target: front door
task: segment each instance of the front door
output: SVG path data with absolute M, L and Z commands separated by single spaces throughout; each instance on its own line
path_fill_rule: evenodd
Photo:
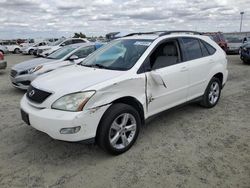
M 186 102 L 187 98 L 188 78 L 188 71 L 189 67 L 187 62 L 182 62 L 181 53 L 179 46 L 178 40 L 169 40 L 159 45 L 151 55 L 150 58 L 151 71 L 146 73 L 147 79 L 147 88 L 148 110 L 147 117 L 155 114 L 165 110 L 182 103 Z

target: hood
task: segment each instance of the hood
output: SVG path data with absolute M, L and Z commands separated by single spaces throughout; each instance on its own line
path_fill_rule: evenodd
M 63 95 L 70 93 L 81 91 L 89 87 L 106 81 L 111 79 L 116 78 L 126 73 L 123 71 L 117 71 L 104 69 L 100 69 L 87 67 L 76 65 L 72 66 L 70 66 L 62 68 L 56 70 L 40 76 L 32 82 L 33 86 L 42 90 L 49 91 L 62 94 Z
M 22 62 L 23 63 L 16 64 L 16 65 L 11 68 L 18 71 L 23 71 L 34 67 L 45 63 L 54 61 L 56 60 L 44 58 L 36 58 L 31 60 L 30 60 Z

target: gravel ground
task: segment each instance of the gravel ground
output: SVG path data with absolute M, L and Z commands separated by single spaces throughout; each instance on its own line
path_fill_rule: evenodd
M 228 56 L 229 64 L 229 78 L 219 103 L 214 109 L 204 109 L 195 104 L 189 105 L 163 113 L 143 127 L 136 144 L 126 153 L 116 157 L 108 155 L 95 145 L 86 145 L 79 143 L 68 143 L 54 140 L 45 134 L 37 131 L 31 127 L 22 122 L 19 111 L 19 101 L 24 93 L 12 87 L 9 80 L 10 66 L 32 57 L 20 55 L 7 55 L 8 68 L 0 73 L 0 114 L 1 118 L 0 127 L 0 188 L 21 187 L 99 187 L 175 187 L 179 188 L 186 187 L 194 188 L 209 187 L 233 187 L 250 187 L 250 125 L 249 121 L 250 113 L 250 66 L 242 64 L 238 56 Z

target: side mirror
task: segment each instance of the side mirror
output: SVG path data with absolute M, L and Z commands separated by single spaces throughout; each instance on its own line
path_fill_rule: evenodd
M 75 55 L 73 55 L 69 57 L 69 60 L 72 61 L 79 59 L 79 57 Z
M 151 75 L 153 79 L 158 85 L 162 85 L 167 88 L 167 87 L 163 79 L 162 78 L 162 77 L 158 71 L 156 70 L 152 70 L 151 73 Z

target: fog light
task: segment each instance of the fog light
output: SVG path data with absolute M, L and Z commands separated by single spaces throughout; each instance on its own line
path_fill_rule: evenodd
M 67 128 L 62 128 L 60 131 L 61 134 L 74 134 L 80 131 L 81 127 L 79 126 L 75 127 Z

